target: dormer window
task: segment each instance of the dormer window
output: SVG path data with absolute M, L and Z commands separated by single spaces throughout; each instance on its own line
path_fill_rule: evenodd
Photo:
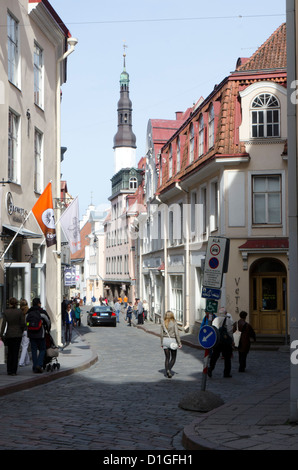
M 251 108 L 251 130 L 253 138 L 261 138 L 280 137 L 280 104 L 278 100 L 274 95 L 267 93 L 263 93 L 255 97 L 252 103 Z
M 129 188 L 130 190 L 137 189 L 137 178 L 135 177 L 131 177 L 129 180 Z

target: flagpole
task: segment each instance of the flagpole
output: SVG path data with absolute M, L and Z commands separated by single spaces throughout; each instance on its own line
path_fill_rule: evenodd
M 12 239 L 8 246 L 4 252 L 1 256 L 0 261 L 1 262 L 4 257 L 17 237 L 24 226 L 30 215 L 31 215 L 32 211 L 30 209 L 30 211 L 26 217 L 24 221 Z

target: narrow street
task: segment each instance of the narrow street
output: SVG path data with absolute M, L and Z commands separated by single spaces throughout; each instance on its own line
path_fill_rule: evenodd
M 182 451 L 181 438 L 183 428 L 197 417 L 198 413 L 181 409 L 178 404 L 182 397 L 200 388 L 202 367 L 203 351 L 186 346 L 179 351 L 172 380 L 164 377 L 164 356 L 158 336 L 147 333 L 136 327 L 128 327 L 123 316 L 116 328 L 108 327 L 90 328 L 86 326 L 86 316 L 84 312 L 82 326 L 78 329 L 98 355 L 98 362 L 87 370 L 26 391 L 18 392 L 1 398 L 0 449 L 47 450 L 155 450 Z M 274 381 L 277 370 L 280 378 L 288 375 L 288 355 L 277 351 L 251 351 L 248 361 L 248 370 L 246 374 L 237 374 L 237 358 L 233 359 L 233 379 L 222 379 L 223 364 L 219 361 L 213 377 L 207 384 L 208 389 L 219 394 L 226 402 L 238 397 L 244 392 L 249 393 Z

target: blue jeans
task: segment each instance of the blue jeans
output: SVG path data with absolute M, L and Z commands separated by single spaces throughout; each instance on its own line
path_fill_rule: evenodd
M 116 321 L 119 322 L 120 310 L 116 310 Z
M 46 351 L 46 345 L 45 338 L 30 338 L 32 356 L 33 368 L 34 371 L 37 367 L 43 368 L 43 363 Z M 39 351 L 39 354 L 37 354 L 37 351 Z

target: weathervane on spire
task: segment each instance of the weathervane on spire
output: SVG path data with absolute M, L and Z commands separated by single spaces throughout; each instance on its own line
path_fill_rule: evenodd
M 126 65 L 125 62 L 126 52 L 125 51 L 128 46 L 125 44 L 125 40 L 123 46 L 123 50 L 124 64 L 124 70 Z

